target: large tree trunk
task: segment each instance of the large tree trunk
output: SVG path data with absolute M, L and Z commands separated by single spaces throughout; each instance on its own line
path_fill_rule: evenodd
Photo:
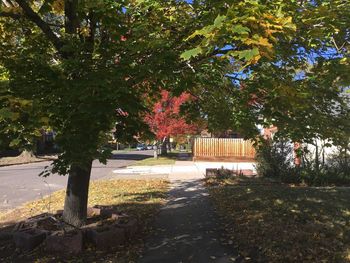
M 86 223 L 87 211 L 88 195 L 90 176 L 91 172 L 92 160 L 83 167 L 82 165 L 72 165 L 69 175 L 67 186 L 64 208 L 63 216 L 63 220 L 67 223 L 74 226 L 79 227 Z
M 34 160 L 37 160 L 36 156 L 34 155 L 33 151 L 25 150 L 17 157 L 17 158 L 21 160 L 23 162 L 30 162 Z

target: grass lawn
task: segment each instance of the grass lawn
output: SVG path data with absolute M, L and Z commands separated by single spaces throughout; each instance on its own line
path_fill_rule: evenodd
M 141 225 L 140 235 L 129 245 L 122 249 L 114 249 L 107 252 L 97 251 L 92 248 L 87 249 L 80 255 L 75 257 L 71 257 L 63 255 L 49 255 L 40 247 L 29 253 L 19 253 L 12 244 L 5 243 L 0 238 L 0 262 L 67 262 L 68 258 L 72 262 L 112 262 L 125 260 L 125 262 L 133 262 L 142 249 L 144 236 L 149 231 L 150 223 L 158 212 L 161 205 L 164 203 L 168 186 L 168 182 L 163 180 L 108 180 L 104 181 L 95 181 L 90 184 L 89 206 L 100 205 L 112 206 L 118 209 L 118 211 L 125 212 L 138 218 Z M 64 191 L 58 191 L 48 197 L 32 202 L 26 204 L 22 207 L 6 213 L 0 214 L 0 233 L 9 229 L 15 223 L 26 218 L 45 212 L 53 212 L 63 207 L 64 199 Z
M 225 233 L 230 240 L 229 244 L 234 244 L 242 256 L 252 262 L 350 262 L 350 188 L 325 188 L 293 187 L 256 179 L 246 180 L 227 180 L 218 184 L 212 181 L 209 185 L 209 190 L 219 213 L 223 218 Z
M 21 164 L 29 163 L 40 162 L 55 159 L 55 157 L 53 156 L 46 156 L 40 157 L 40 158 L 25 151 L 21 154 L 15 157 L 4 157 L 0 158 L 0 166 L 3 166 Z
M 158 156 L 158 159 L 156 159 L 152 157 L 138 161 L 132 164 L 132 166 L 144 166 L 163 165 L 174 165 L 177 158 L 178 153 L 170 152 L 172 153 L 169 153 L 165 156 Z
M 112 150 L 112 154 L 115 154 L 127 152 L 134 151 L 136 152 L 138 150 L 135 148 L 125 148 L 121 150 L 114 150 L 116 149 Z

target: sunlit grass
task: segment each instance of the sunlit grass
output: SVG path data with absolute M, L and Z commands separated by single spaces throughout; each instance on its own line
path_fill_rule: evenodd
M 161 156 L 156 159 L 157 158 L 149 158 L 138 161 L 132 164 L 132 166 L 146 166 L 163 165 L 171 165 L 175 164 L 176 159 L 171 156 L 170 157 L 166 156 Z
M 156 180 L 116 180 L 94 181 L 90 184 L 89 195 L 89 206 L 100 205 L 111 205 L 120 207 L 121 210 L 134 213 L 141 217 L 142 217 L 143 210 L 137 211 L 136 205 L 144 205 L 144 209 L 153 209 L 153 204 L 160 205 L 165 198 L 165 194 L 168 185 L 167 181 L 154 179 Z M 8 222 L 13 222 L 17 221 L 46 212 L 53 213 L 58 210 L 63 209 L 64 202 L 65 190 L 60 190 L 44 198 L 31 202 L 26 203 L 21 207 L 6 213 L 0 213 L 0 226 Z
M 105 251 L 98 251 L 92 247 L 88 247 L 80 255 L 74 256 L 68 254 L 56 255 L 48 254 L 42 246 L 29 253 L 23 253 L 15 249 L 13 242 L 8 242 L 0 240 L 0 262 L 39 262 L 43 263 L 54 262 L 134 262 L 142 251 L 144 238 L 147 233 L 151 231 L 150 224 L 157 214 L 161 205 L 165 202 L 166 194 L 168 187 L 168 182 L 163 180 L 109 180 L 105 181 L 95 181 L 90 184 L 89 206 L 100 205 L 112 207 L 118 211 L 126 213 L 137 218 L 139 227 L 138 235 L 129 243 L 123 247 L 110 249 Z M 14 223 L 29 217 L 46 212 L 53 212 L 63 207 L 65 191 L 58 191 L 47 197 L 36 201 L 27 203 L 22 207 L 1 215 L 0 216 L 0 232 L 13 227 Z M 3 227 L 11 223 L 9 227 Z

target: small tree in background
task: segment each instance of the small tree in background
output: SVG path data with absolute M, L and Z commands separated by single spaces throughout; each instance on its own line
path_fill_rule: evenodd
M 167 145 L 171 136 L 176 137 L 182 135 L 189 135 L 198 133 L 200 126 L 199 122 L 193 123 L 188 123 L 186 116 L 186 114 L 181 114 L 181 106 L 191 101 L 192 98 L 190 94 L 184 93 L 177 97 L 175 96 L 171 96 L 170 92 L 162 89 L 160 100 L 154 104 L 152 112 L 145 117 L 145 120 L 148 124 L 151 130 L 156 136 L 157 140 L 162 141 L 161 153 L 166 155 L 167 151 Z

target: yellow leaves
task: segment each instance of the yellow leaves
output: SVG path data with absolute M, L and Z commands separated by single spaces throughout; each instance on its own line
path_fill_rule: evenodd
M 346 210 L 342 210 L 343 215 L 349 217 L 350 217 L 350 209 L 344 209 Z
M 52 9 L 57 12 L 59 13 L 63 13 L 64 9 L 64 0 L 55 0 L 52 5 Z
M 251 64 L 255 64 L 258 63 L 258 62 L 261 58 L 262 57 L 259 53 L 259 55 L 257 55 L 251 60 Z
M 270 49 L 274 48 L 273 47 L 273 46 L 269 41 L 267 38 L 261 37 L 260 37 L 258 41 L 258 45 L 266 47 Z
M 273 202 L 277 205 L 282 205 L 284 203 L 283 200 L 279 199 L 277 199 Z
M 3 4 L 0 4 L 0 11 L 4 12 L 8 12 L 16 14 L 20 14 L 22 9 L 18 6 L 10 6 L 12 5 L 7 6 Z
M 262 4 L 260 1 L 250 0 L 240 1 L 239 4 L 228 6 L 225 14 L 220 13 L 211 24 L 208 24 L 202 28 L 192 33 L 186 40 L 194 39 L 198 41 L 196 47 L 185 54 L 188 59 L 194 57 L 198 54 L 209 54 L 214 47 L 222 48 L 226 45 L 232 45 L 233 50 L 220 57 L 220 59 L 238 59 L 243 68 L 249 65 L 257 63 L 263 57 L 272 59 L 274 52 L 274 46 L 277 42 L 277 34 L 291 35 L 295 28 L 291 17 L 284 14 L 281 8 L 278 10 L 270 8 L 268 4 Z
M 49 118 L 47 117 L 41 117 L 40 120 L 45 126 L 49 124 Z
M 349 58 L 344 57 L 344 59 L 343 57 L 340 61 L 340 64 L 345 65 L 349 63 Z
M 91 183 L 89 191 L 89 205 L 108 205 L 119 206 L 124 209 L 143 214 L 149 213 L 155 206 L 163 203 L 168 189 L 168 182 L 163 180 L 107 180 L 105 181 L 95 181 Z M 43 198 L 36 201 L 27 203 L 21 208 L 12 211 L 8 213 L 0 214 L 0 221 L 1 223 L 13 220 L 19 220 L 45 212 L 55 212 L 55 211 L 63 208 L 65 193 L 64 189 L 56 192 L 49 196 Z M 146 211 L 142 211 L 143 204 Z
M 248 45 L 259 46 L 263 47 L 272 51 L 273 46 L 269 41 L 267 38 L 255 35 L 255 38 L 249 38 L 244 41 L 244 43 Z
M 107 181 L 95 181 L 91 182 L 89 202 L 89 205 L 98 204 L 112 207 L 121 212 L 134 216 L 138 219 L 140 237 L 151 230 L 150 226 L 152 222 L 159 210 L 160 205 L 164 202 L 168 184 L 165 180 L 109 180 Z M 41 252 L 41 250 L 35 250 L 29 255 L 31 259 L 39 258 L 36 262 L 118 262 L 134 262 L 143 247 L 143 240 L 137 236 L 126 246 L 106 251 L 99 251 L 93 246 L 89 244 L 82 254 L 76 257 L 71 256 L 68 258 L 61 255 L 47 255 L 50 260 L 46 260 L 46 253 Z M 10 225 L 21 220 L 46 212 L 53 212 L 63 208 L 65 191 L 54 192 L 50 197 L 46 197 L 36 201 L 28 203 L 21 208 L 12 211 L 7 213 L 0 213 L 0 222 L 3 226 Z M 34 262 L 24 255 L 24 261 L 29 261 Z M 5 261 L 13 262 L 12 257 Z M 12 256 L 12 253 L 6 253 Z
M 79 29 L 79 34 L 85 37 L 88 37 L 90 34 L 90 28 L 86 26 L 84 26 Z
M 280 19 L 280 23 L 285 27 L 291 27 L 292 29 L 296 29 L 295 25 L 293 23 L 292 18 L 290 15 L 289 17 L 281 18 Z
M 257 21 L 257 18 L 253 16 L 249 16 L 251 17 L 248 17 L 244 20 L 247 22 L 253 22 Z
M 350 260 L 350 249 L 348 249 L 345 257 L 349 262 Z

